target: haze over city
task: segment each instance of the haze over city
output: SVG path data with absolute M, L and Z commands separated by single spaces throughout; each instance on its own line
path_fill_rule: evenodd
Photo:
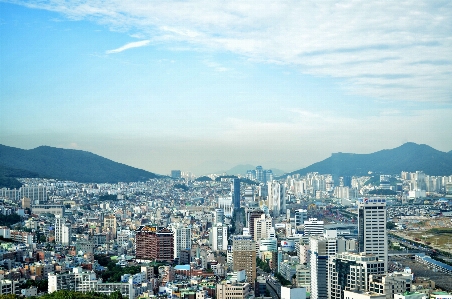
M 260 1 L 232 2 L 190 1 L 185 2 L 111 1 L 0 1 L 0 144 L 28 149 L 43 145 L 86 150 L 113 160 L 157 173 L 168 174 L 172 168 L 200 173 L 227 169 L 239 164 L 251 164 L 291 171 L 328 157 L 333 152 L 369 153 L 384 148 L 394 148 L 408 141 L 427 144 L 441 151 L 452 151 L 452 140 L 447 132 L 452 126 L 452 4 L 448 1 L 407 1 L 389 4 L 375 1 L 276 2 L 270 4 Z

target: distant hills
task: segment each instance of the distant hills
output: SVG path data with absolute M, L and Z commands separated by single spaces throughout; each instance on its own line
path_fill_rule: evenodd
M 317 172 L 323 175 L 327 173 L 339 176 L 362 176 L 367 175 L 370 170 L 375 174 L 399 174 L 403 171 L 415 172 L 416 171 L 422 171 L 428 175 L 439 176 L 452 175 L 452 151 L 446 153 L 435 149 L 425 144 L 419 144 L 408 142 L 396 148 L 383 150 L 369 154 L 337 153 L 333 153 L 330 157 L 322 161 L 313 164 L 305 168 L 288 173 L 287 175 L 299 174 L 304 175 L 310 172 Z
M 47 146 L 42 146 L 29 150 L 0 145 L 0 187 L 18 188 L 22 185 L 14 178 L 23 177 L 39 177 L 82 182 L 112 183 L 121 182 L 143 181 L 153 178 L 159 178 L 157 174 L 118 163 L 86 151 L 56 148 Z M 317 172 L 323 174 L 329 173 L 338 176 L 360 176 L 367 175 L 370 171 L 374 174 L 398 174 L 402 171 L 414 172 L 418 170 L 423 170 L 426 174 L 440 176 L 452 174 L 452 152 L 441 152 L 427 145 L 412 143 L 406 143 L 397 148 L 384 150 L 369 154 L 333 153 L 329 158 L 288 174 L 287 175 L 299 174 L 304 175 L 309 172 Z M 245 174 L 247 169 L 256 169 L 251 165 L 239 165 L 225 172 L 230 175 Z M 274 174 L 278 175 L 279 170 L 273 169 Z
M 63 180 L 69 180 L 81 182 L 113 183 L 122 182 L 143 181 L 160 176 L 153 173 L 116 162 L 86 151 L 56 148 L 47 146 L 41 146 L 30 150 L 26 150 L 8 146 L 0 145 L 0 184 L 2 181 L 10 181 L 17 177 L 34 177 L 53 178 Z

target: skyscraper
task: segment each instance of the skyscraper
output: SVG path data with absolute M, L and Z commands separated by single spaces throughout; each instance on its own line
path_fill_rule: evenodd
M 232 187 L 231 185 L 232 190 L 233 204 L 234 210 L 236 210 L 240 208 L 240 179 L 236 178 L 234 180 L 233 178 Z
M 246 270 L 247 282 L 254 283 L 256 276 L 256 244 L 254 240 L 249 236 L 233 236 L 233 271 Z
M 260 182 L 264 182 L 264 178 L 263 167 L 261 166 L 257 166 L 256 169 L 256 180 Z
M 228 229 L 227 226 L 226 226 L 221 223 L 217 223 L 215 224 L 214 224 L 209 235 L 210 242 L 212 250 L 227 250 L 228 242 L 228 232 L 227 234 Z
M 385 265 L 384 271 L 387 272 L 388 262 L 387 264 L 388 253 L 388 249 L 386 229 L 386 203 L 385 199 L 376 198 L 366 199 L 358 203 L 358 251 L 376 255 L 379 261 L 383 261 Z
M 333 256 L 337 251 L 337 231 L 331 231 L 326 232 L 323 236 L 319 236 L 315 235 L 310 237 L 310 256 L 311 278 L 311 299 L 327 299 L 328 296 L 327 279 L 328 260 L 329 256 Z
M 174 258 L 179 258 L 181 250 L 186 249 L 190 249 L 191 247 L 191 226 L 184 226 L 179 223 L 178 223 L 171 226 L 171 231 L 173 232 L 174 242 Z

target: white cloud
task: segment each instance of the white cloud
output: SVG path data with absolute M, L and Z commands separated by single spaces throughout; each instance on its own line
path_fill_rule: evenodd
M 116 49 L 106 51 L 106 54 L 110 54 L 117 53 L 133 48 L 135 48 L 145 46 L 149 44 L 150 42 L 150 40 L 144 40 L 140 41 L 128 43 Z
M 275 63 L 294 65 L 303 73 L 345 79 L 345 86 L 351 93 L 394 100 L 401 99 L 415 101 L 450 102 L 452 98 L 452 85 L 450 81 L 452 64 L 452 1 L 415 0 L 389 2 L 375 1 L 303 1 L 293 0 L 272 2 L 264 1 L 209 1 L 205 0 L 179 1 L 115 0 L 110 1 L 96 0 L 44 0 L 32 3 L 18 0 L 14 2 L 28 6 L 59 12 L 73 19 L 90 19 L 109 26 L 114 30 L 131 31 L 135 34 L 151 37 L 151 42 L 183 42 L 193 49 L 226 50 L 252 59 Z M 127 45 L 113 51 L 129 49 Z M 144 41 L 131 45 L 142 46 Z

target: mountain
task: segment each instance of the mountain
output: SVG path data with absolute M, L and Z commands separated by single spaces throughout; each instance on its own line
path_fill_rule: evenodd
M 29 150 L 0 145 L 0 164 L 4 167 L 5 171 L 11 171 L 12 168 L 17 171 L 34 172 L 36 176 L 48 178 L 54 178 L 62 180 L 70 180 L 80 182 L 95 182 L 102 183 L 106 182 L 113 183 L 120 182 L 142 181 L 153 178 L 160 177 L 153 173 L 112 161 L 108 159 L 86 151 L 56 148 L 47 146 L 42 146 Z
M 237 175 L 239 174 L 244 175 L 246 174 L 248 170 L 255 169 L 255 166 L 253 166 L 249 164 L 240 164 L 224 172 L 227 174 L 232 175 Z
M 452 155 L 448 153 L 439 151 L 425 144 L 418 144 L 409 142 L 393 149 L 387 149 L 369 154 L 333 153 L 329 158 L 313 164 L 305 168 L 289 173 L 288 175 L 298 174 L 303 175 L 310 172 L 317 172 L 321 174 L 329 173 L 338 176 L 351 176 L 355 175 L 360 176 L 367 175 L 369 171 L 378 174 L 399 174 L 403 171 L 413 172 L 418 171 L 422 171 L 429 175 L 437 176 L 452 175 Z

